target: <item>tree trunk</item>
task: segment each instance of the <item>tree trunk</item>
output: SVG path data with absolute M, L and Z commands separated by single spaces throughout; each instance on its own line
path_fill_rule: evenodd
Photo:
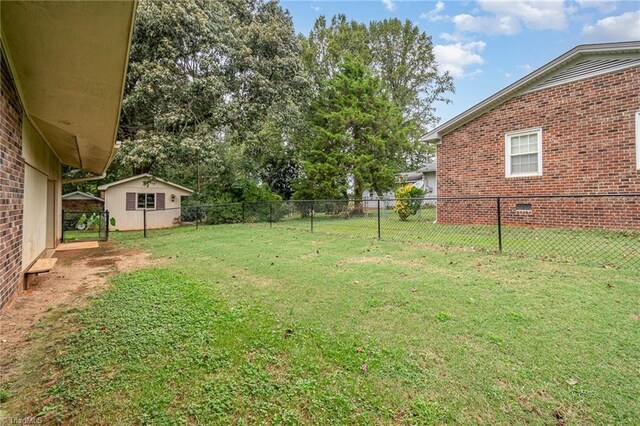
M 359 216 L 364 215 L 364 204 L 362 200 L 364 189 L 364 185 L 356 179 L 354 179 L 354 207 L 350 214 L 352 216 L 356 215 Z

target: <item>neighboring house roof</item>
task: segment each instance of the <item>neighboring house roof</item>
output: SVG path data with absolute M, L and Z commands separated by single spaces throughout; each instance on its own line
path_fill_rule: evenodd
M 430 163 L 425 166 L 421 168 L 417 169 L 417 172 L 424 173 L 432 172 L 436 172 L 437 170 L 437 163 L 433 162 L 434 163 Z
M 405 181 L 410 182 L 415 182 L 423 179 L 423 174 L 425 173 L 436 172 L 437 168 L 437 162 L 432 162 L 423 167 L 411 172 L 397 173 L 396 176 L 401 178 Z
M 97 190 L 104 191 L 111 187 L 120 185 L 137 179 L 144 178 L 148 178 L 149 181 L 156 181 L 172 186 L 190 193 L 193 193 L 194 191 L 185 187 L 179 185 L 153 176 L 147 173 L 137 175 L 107 184 L 99 186 Z
M 136 1 L 74 1 L 68 2 L 0 1 L 0 22 L 2 46 L 24 108 L 25 116 L 55 153 L 62 164 L 100 174 L 108 168 L 116 151 L 116 139 L 126 75 L 136 7 Z
M 581 45 L 576 47 L 529 74 L 436 128 L 424 137 L 424 141 L 436 141 L 441 139 L 443 135 L 452 131 L 505 102 L 519 95 L 607 73 L 640 66 L 640 41 L 593 44 Z
M 62 199 L 65 200 L 92 200 L 102 202 L 104 202 L 104 200 L 91 194 L 79 191 L 75 191 L 75 192 L 70 193 L 63 195 L 62 194 Z
M 423 178 L 423 174 L 419 172 L 409 172 L 405 173 L 399 173 L 395 176 L 401 177 L 404 181 L 409 182 L 413 182 L 424 179 Z

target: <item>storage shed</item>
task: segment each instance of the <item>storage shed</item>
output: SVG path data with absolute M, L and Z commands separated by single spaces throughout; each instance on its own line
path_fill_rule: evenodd
M 181 205 L 182 197 L 190 196 L 194 191 L 174 183 L 166 181 L 148 174 L 141 174 L 97 187 L 105 201 L 105 208 L 116 223 L 111 227 L 116 230 L 139 230 L 144 228 L 144 211 L 146 210 L 147 229 L 152 229 L 170 227 L 179 223 L 181 212 Z

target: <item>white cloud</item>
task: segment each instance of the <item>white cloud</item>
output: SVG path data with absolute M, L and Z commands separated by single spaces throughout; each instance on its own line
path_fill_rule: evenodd
M 394 11 L 396 9 L 396 5 L 394 1 L 395 0 L 381 0 L 386 9 L 390 11 Z
M 433 49 L 437 61 L 442 72 L 448 71 L 453 77 L 470 77 L 478 74 L 482 71 L 478 69 L 469 72 L 465 69 L 474 65 L 480 65 L 484 63 L 481 53 L 487 45 L 482 41 L 476 41 L 467 43 L 457 43 L 445 45 L 435 45 Z
M 454 16 L 453 21 L 458 32 L 479 33 L 494 34 L 511 35 L 520 31 L 520 22 L 516 19 L 510 16 L 473 16 L 465 14 Z
M 563 0 L 530 0 L 514 1 L 492 0 L 478 0 L 479 6 L 485 14 L 477 16 L 466 14 L 457 15 L 453 19 L 457 32 L 496 34 L 509 35 L 516 34 L 524 27 L 535 30 L 551 29 L 560 30 L 567 28 L 567 11 Z
M 433 22 L 440 21 L 446 18 L 446 16 L 440 14 L 445 8 L 445 3 L 441 0 L 439 0 L 431 11 L 423 13 L 420 16 L 421 19 L 427 19 Z
M 441 33 L 439 37 L 447 41 L 457 42 L 461 41 L 462 37 L 458 34 L 447 33 L 445 32 L 446 33 Z
M 311 5 L 311 9 L 317 12 L 318 12 L 322 9 L 318 6 Z
M 585 25 L 583 28 L 583 34 L 590 39 L 597 41 L 623 41 L 640 39 L 640 11 L 624 13 L 620 15 L 607 17 L 599 20 L 593 25 Z
M 576 0 L 577 5 L 582 8 L 594 8 L 604 13 L 609 13 L 614 11 L 617 7 L 616 2 L 612 0 Z

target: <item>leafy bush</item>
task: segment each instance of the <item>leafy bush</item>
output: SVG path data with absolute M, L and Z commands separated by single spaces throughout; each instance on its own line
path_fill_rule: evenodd
M 250 181 L 238 181 L 223 193 L 218 194 L 214 197 L 210 196 L 195 196 L 184 202 L 180 219 L 184 222 L 192 222 L 197 220 L 207 224 L 220 224 L 241 223 L 243 219 L 249 222 L 263 222 L 271 220 L 276 221 L 282 217 L 281 207 L 279 202 L 282 198 L 263 185 L 258 185 Z M 269 201 L 275 201 L 270 210 Z
M 231 203 L 227 204 L 221 204 L 203 207 L 201 210 L 207 224 L 220 224 L 241 223 L 243 220 L 242 207 L 242 203 Z
M 205 209 L 200 207 L 196 205 L 182 205 L 181 210 L 181 216 L 180 218 L 181 222 L 189 222 L 204 221 L 205 215 Z
M 414 215 L 419 211 L 424 193 L 421 189 L 417 188 L 411 184 L 408 184 L 399 188 L 395 192 L 396 199 L 394 211 L 399 215 L 401 221 L 406 221 L 410 216 Z

